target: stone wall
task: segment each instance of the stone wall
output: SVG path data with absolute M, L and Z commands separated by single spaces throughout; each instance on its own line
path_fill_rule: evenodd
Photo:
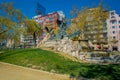
M 82 48 L 83 47 L 84 47 L 87 46 L 89 46 L 89 43 L 84 42 L 83 42 L 82 42 L 82 46 L 78 41 L 72 41 L 72 40 L 67 38 L 66 36 L 64 39 L 53 41 L 45 41 L 44 44 L 41 45 L 41 47 L 50 48 L 55 51 L 62 52 L 65 54 L 67 54 L 74 57 L 79 58 L 77 59 L 81 60 L 94 63 L 104 63 L 106 60 L 106 62 L 110 62 L 110 63 L 114 61 L 114 63 L 120 63 L 120 59 L 119 55 L 116 59 L 116 57 L 112 58 L 111 56 L 105 56 L 107 57 L 103 56 L 98 56 L 101 54 L 108 54 L 105 52 L 93 52 L 95 51 L 90 52 L 86 52 L 84 51 L 83 53 Z M 98 55 L 96 56 L 91 56 L 93 55 Z M 83 46 L 83 44 L 84 43 L 84 45 L 84 46 Z
M 78 57 L 79 53 L 80 53 L 81 47 L 78 42 L 74 42 L 66 37 L 67 38 L 61 39 L 63 40 L 56 41 L 56 45 L 54 49 L 58 51 L 60 51 L 75 57 Z
M 82 47 L 78 41 L 72 41 L 71 39 L 67 39 L 69 38 L 67 37 L 64 38 L 60 40 L 52 41 L 45 41 L 44 44 L 41 44 L 41 47 L 50 48 L 56 51 L 63 52 L 66 54 L 70 55 L 77 58 L 81 60 L 85 60 L 86 55 L 85 52 L 81 52 L 82 48 Z

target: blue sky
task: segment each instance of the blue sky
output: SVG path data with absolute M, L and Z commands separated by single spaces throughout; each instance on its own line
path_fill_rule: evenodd
M 73 6 L 77 6 L 80 10 L 82 6 L 83 7 L 86 7 L 97 6 L 100 1 L 101 0 L 0 0 L 0 2 L 12 2 L 14 3 L 14 7 L 21 10 L 23 14 L 27 16 L 29 19 L 36 15 L 35 12 L 36 7 L 36 3 L 38 2 L 43 6 L 46 8 L 46 13 L 53 12 L 61 10 L 64 12 L 67 18 L 70 18 L 70 11 L 72 10 Z M 120 14 L 120 0 L 103 0 L 103 2 L 108 9 L 112 10 L 116 10 L 117 13 Z

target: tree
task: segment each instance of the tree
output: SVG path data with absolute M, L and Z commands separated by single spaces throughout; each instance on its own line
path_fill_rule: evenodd
M 76 17 L 73 18 L 71 24 L 70 28 L 73 28 L 71 29 L 74 33 L 76 30 L 80 30 L 81 34 L 80 32 L 80 38 L 83 39 L 87 39 L 88 37 L 88 36 L 86 33 L 90 32 L 89 33 L 89 35 L 92 35 L 91 33 L 94 32 L 92 31 L 98 31 L 96 37 L 97 35 L 97 40 L 101 39 L 100 38 L 100 33 L 101 29 L 104 29 L 102 28 L 104 23 L 105 23 L 105 19 L 106 20 L 108 16 L 108 12 L 103 8 L 102 8 L 100 4 L 98 7 L 94 8 L 82 8 L 81 11 L 78 12 L 76 9 L 74 10 L 73 8 L 73 14 L 76 14 Z M 76 10 L 76 12 L 74 11 Z M 96 27 L 96 30 L 95 29 Z
M 13 3 L 9 2 L 11 3 L 0 3 L 0 38 L 3 39 L 14 39 L 14 41 L 17 41 L 19 38 L 18 34 L 19 36 L 22 30 L 20 27 L 21 22 L 26 18 L 20 11 L 21 10 L 16 9 L 13 7 Z
M 66 32 L 68 35 L 72 34 L 72 29 L 71 28 L 67 28 L 66 31 Z
M 75 6 L 74 6 L 72 11 L 70 11 L 70 13 L 73 19 L 72 19 L 69 21 L 73 24 L 69 25 L 71 26 L 66 29 L 66 33 L 69 35 L 74 33 L 74 32 L 78 30 L 77 25 L 75 24 L 77 24 L 76 20 L 79 14 L 79 9 Z
M 102 9 L 102 5 L 99 5 L 93 12 L 92 17 L 93 15 L 93 21 L 92 22 L 94 26 L 97 26 L 96 31 L 97 31 L 96 38 L 99 44 L 100 40 L 99 42 L 100 39 L 101 31 L 105 29 L 103 28 L 107 25 L 103 25 L 106 24 L 106 20 L 108 17 L 108 11 L 103 8 Z M 96 29 L 91 29 L 94 30 Z
M 24 23 L 26 27 L 27 33 L 31 34 L 32 35 L 33 35 L 34 44 L 36 47 L 36 40 L 37 36 L 40 36 L 42 32 L 42 29 L 40 24 L 37 24 L 37 22 L 33 20 L 25 20 Z
M 72 16 L 72 18 L 76 18 L 77 17 L 79 13 L 79 9 L 75 6 L 74 6 L 72 11 L 70 11 L 70 13 Z

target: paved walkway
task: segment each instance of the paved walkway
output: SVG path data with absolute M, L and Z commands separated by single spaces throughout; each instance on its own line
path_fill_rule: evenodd
M 56 74 L 51 73 L 43 71 L 32 69 L 22 67 L 14 65 L 13 65 L 6 63 L 0 62 L 0 80 L 69 80 L 68 76 Z

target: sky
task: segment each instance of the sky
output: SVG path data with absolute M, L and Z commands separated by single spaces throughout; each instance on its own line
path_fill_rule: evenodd
M 70 12 L 73 8 L 75 6 L 79 8 L 80 10 L 82 6 L 83 7 L 88 7 L 97 6 L 99 4 L 100 0 L 0 0 L 0 2 L 13 2 L 13 4 L 16 9 L 20 9 L 22 13 L 30 19 L 37 14 L 35 12 L 36 8 L 37 1 L 38 2 L 43 6 L 46 8 L 46 14 L 51 12 L 62 11 L 63 11 L 66 17 L 69 18 L 71 17 Z M 120 16 L 120 0 L 103 0 L 103 2 L 106 8 L 110 10 L 116 10 L 116 11 Z

